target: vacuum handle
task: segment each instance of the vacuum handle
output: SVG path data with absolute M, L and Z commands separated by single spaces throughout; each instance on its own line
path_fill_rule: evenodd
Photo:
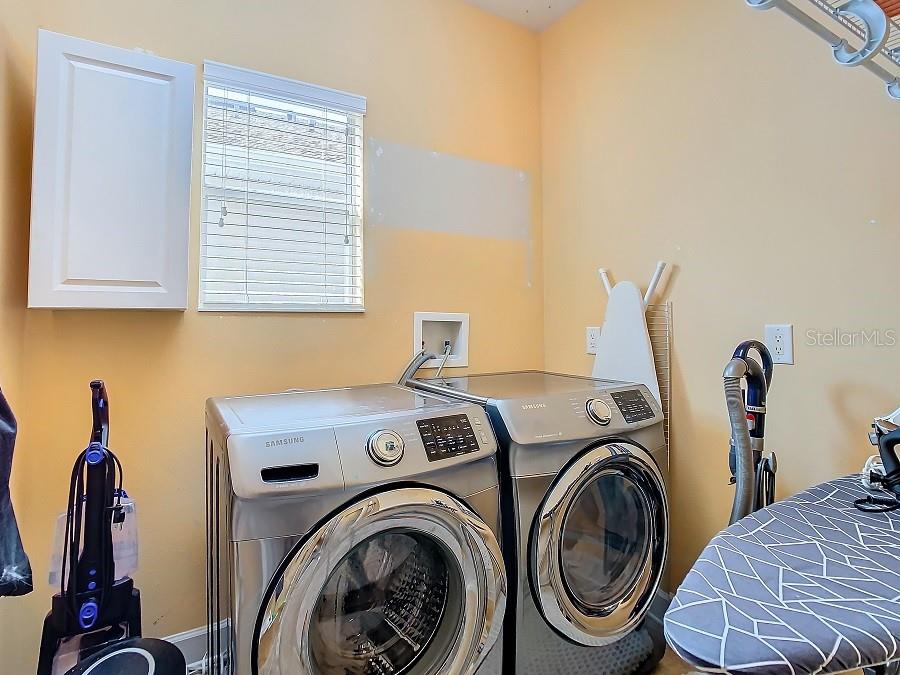
M 886 477 L 895 477 L 900 483 L 900 460 L 895 449 L 900 443 L 900 428 L 880 437 L 879 442 L 879 449 Z
M 102 380 L 95 380 L 90 383 L 92 394 L 92 424 L 91 443 L 100 443 L 103 447 L 108 447 L 109 429 L 109 403 L 108 396 L 105 384 Z
M 774 365 L 773 359 L 769 350 L 764 343 L 756 340 L 748 340 L 739 344 L 735 350 L 733 357 L 738 358 L 746 358 L 751 349 L 755 349 L 759 354 L 762 364 L 767 390 L 771 387 Z

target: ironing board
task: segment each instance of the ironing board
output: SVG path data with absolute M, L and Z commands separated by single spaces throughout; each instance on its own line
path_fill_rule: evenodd
M 718 534 L 705 549 L 678 590 L 664 621 L 667 641 L 682 659 L 707 672 L 785 675 L 840 672 L 857 668 L 878 666 L 900 658 L 900 511 L 874 514 L 856 510 L 853 500 L 868 495 L 856 474 L 824 483 L 748 516 Z

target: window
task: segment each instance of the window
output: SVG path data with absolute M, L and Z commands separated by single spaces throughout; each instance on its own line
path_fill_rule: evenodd
M 362 123 L 366 105 L 364 98 L 287 79 L 209 62 L 204 64 L 204 122 L 202 188 L 200 303 L 201 310 L 290 311 L 363 311 L 362 210 Z

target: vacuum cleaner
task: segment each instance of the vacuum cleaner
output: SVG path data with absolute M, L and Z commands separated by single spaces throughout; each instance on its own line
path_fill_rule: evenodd
M 44 622 L 38 665 L 37 675 L 87 674 L 98 675 L 185 674 L 185 660 L 177 647 L 163 641 L 142 639 L 140 593 L 129 576 L 116 573 L 113 529 L 124 526 L 127 510 L 123 501 L 127 496 L 123 489 L 123 472 L 121 462 L 108 447 L 109 429 L 109 402 L 105 384 L 98 380 L 90 383 L 93 424 L 89 444 L 78 456 L 72 470 L 61 555 L 60 592 L 53 596 L 50 611 Z
M 864 486 L 875 494 L 859 499 L 854 502 L 858 509 L 869 512 L 886 512 L 900 509 L 900 456 L 897 451 L 900 444 L 900 408 L 892 413 L 875 419 L 869 437 L 870 442 L 878 448 L 880 455 L 870 458 L 861 475 Z
M 749 340 L 738 345 L 724 371 L 724 390 L 731 428 L 729 463 L 731 474 L 731 483 L 735 485 L 735 494 L 729 524 L 733 524 L 745 516 L 774 502 L 777 461 L 775 454 L 764 455 L 766 404 L 767 394 L 771 386 L 773 371 L 773 360 L 766 345 L 756 340 Z M 752 351 L 757 352 L 759 360 L 750 356 Z

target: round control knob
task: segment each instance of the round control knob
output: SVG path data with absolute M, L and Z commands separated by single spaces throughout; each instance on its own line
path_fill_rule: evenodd
M 606 426 L 610 424 L 612 417 L 612 412 L 610 406 L 600 399 L 590 399 L 586 405 L 586 411 L 589 418 L 595 423 L 602 426 Z
M 402 458 L 404 451 L 405 444 L 401 436 L 394 431 L 386 430 L 381 430 L 372 434 L 369 438 L 367 444 L 367 452 L 371 459 L 376 463 L 382 466 L 392 466 L 397 464 Z

